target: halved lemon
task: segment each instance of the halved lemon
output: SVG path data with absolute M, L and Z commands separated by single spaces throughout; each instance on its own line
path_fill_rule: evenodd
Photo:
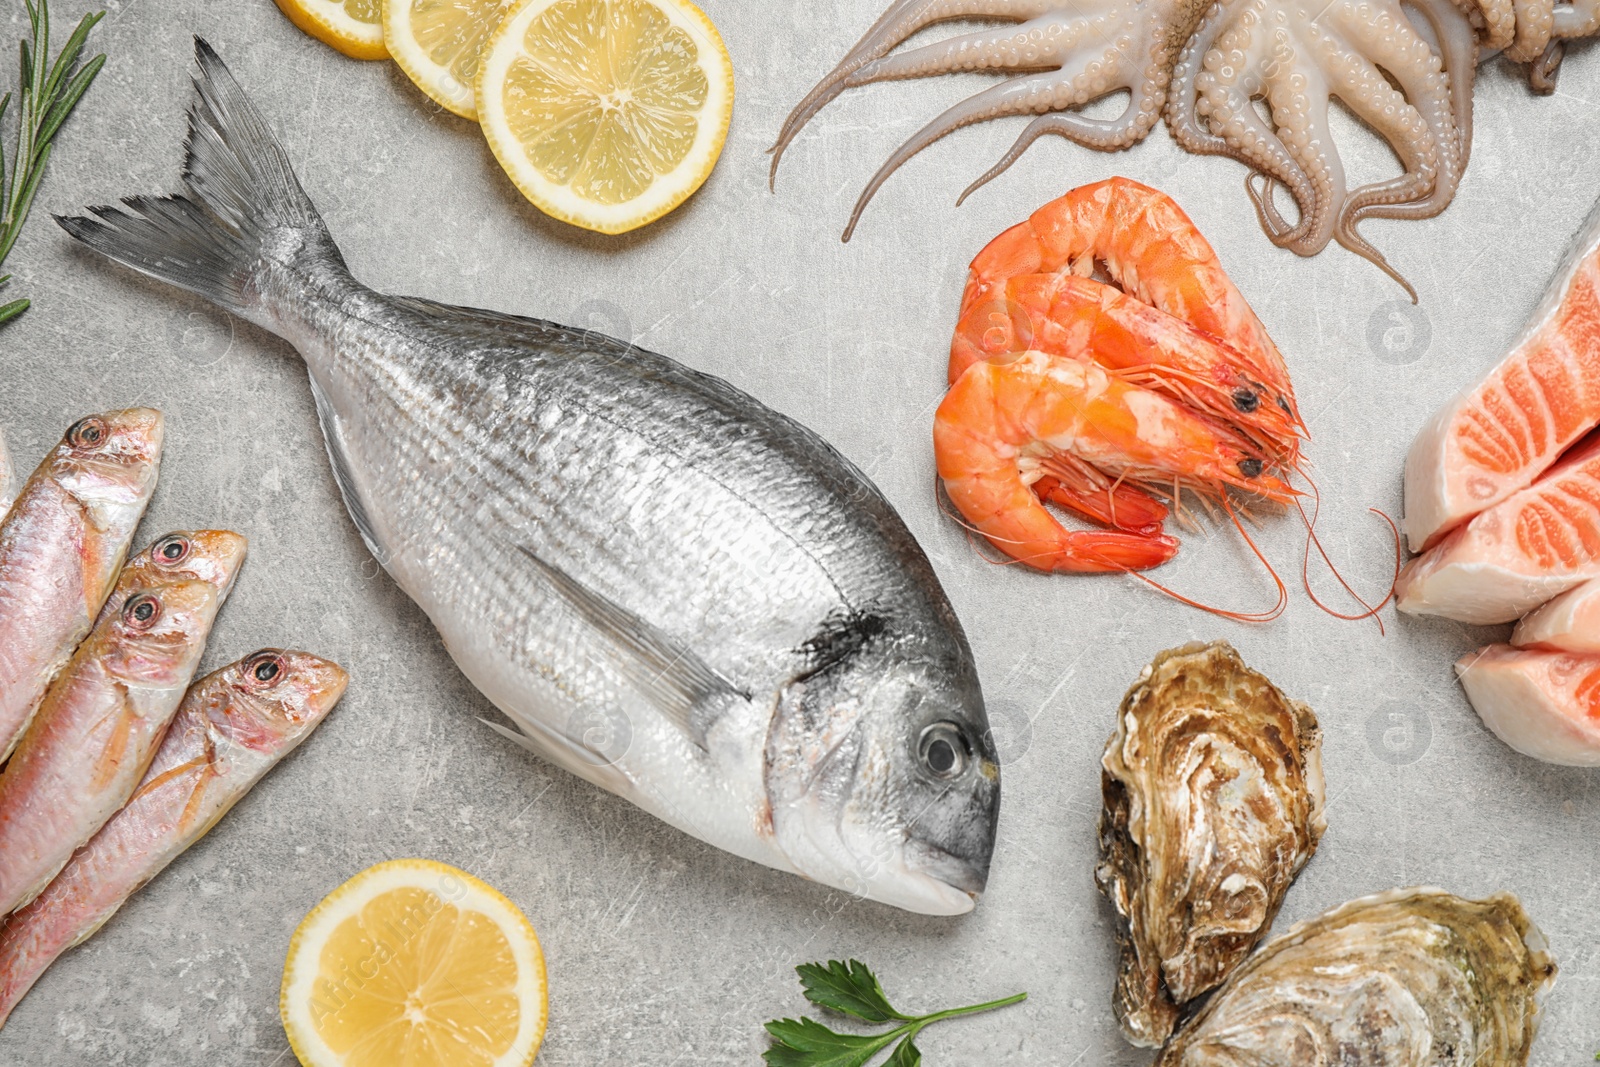
M 384 41 L 381 16 L 382 0 L 276 0 L 277 7 L 302 31 L 349 57 L 365 60 L 387 59 L 389 54 Z
M 325 897 L 303 920 L 291 939 L 280 995 L 280 1013 L 292 1049 L 304 1067 L 526 1067 L 536 1056 L 547 1023 L 547 987 L 543 956 L 536 934 L 522 913 L 500 893 L 462 870 L 429 860 L 407 859 L 382 863 L 358 874 Z
M 477 119 L 474 92 L 481 50 L 516 0 L 383 0 L 383 31 L 390 55 L 421 90 L 438 104 L 464 118 Z
M 480 122 L 498 161 L 526 197 L 547 214 L 585 228 L 611 234 L 629 231 L 661 217 L 687 199 L 710 175 L 725 142 L 733 107 L 734 83 L 731 60 L 713 23 L 688 0 L 526 0 L 509 14 L 484 48 L 477 90 Z

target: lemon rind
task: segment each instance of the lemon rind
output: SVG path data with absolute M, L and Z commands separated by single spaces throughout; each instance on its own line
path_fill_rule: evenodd
M 474 85 L 463 85 L 446 69 L 422 54 L 411 30 L 411 0 L 383 0 L 382 30 L 389 54 L 412 82 L 430 99 L 452 113 L 470 120 L 478 120 Z M 455 86 L 458 91 L 452 92 L 449 86 Z
M 503 80 L 521 47 L 502 48 L 503 40 L 524 35 L 528 24 L 544 10 L 564 0 L 527 0 L 511 10 L 485 45 L 475 88 L 480 123 L 493 153 L 517 188 L 540 210 L 556 219 L 593 231 L 614 235 L 629 232 L 665 216 L 692 196 L 711 175 L 725 145 L 734 106 L 735 88 L 732 65 L 720 34 L 705 13 L 688 0 L 648 0 L 679 27 L 694 35 L 711 91 L 700 113 L 696 140 L 678 168 L 666 175 L 658 176 L 643 196 L 611 206 L 577 198 L 568 187 L 549 181 L 528 161 L 519 141 L 510 136 L 500 94 L 485 91 L 492 79 Z M 577 201 L 585 205 L 581 211 L 570 210 L 563 202 Z
M 278 7 L 288 20 L 305 34 L 350 58 L 369 61 L 386 59 L 390 57 L 380 24 L 367 25 L 348 18 L 336 18 L 331 13 L 332 9 L 342 9 L 340 5 L 330 0 L 275 0 Z
M 530 1000 L 538 1005 L 538 1013 L 522 1011 L 517 1035 L 508 1051 L 494 1061 L 493 1067 L 528 1067 L 537 1056 L 548 1022 L 548 981 L 541 944 L 530 923 L 517 906 L 492 886 L 453 866 L 426 859 L 401 859 L 382 862 L 359 873 L 340 885 L 309 911 L 290 938 L 280 990 L 280 1015 L 291 1050 L 304 1067 L 338 1067 L 344 1059 L 325 1044 L 308 1015 L 312 989 L 319 972 L 315 965 L 298 970 L 296 965 L 303 943 L 325 944 L 333 931 L 375 897 L 397 888 L 425 888 L 454 904 L 489 914 L 506 937 L 518 966 L 519 1001 L 526 1007 Z M 452 880 L 461 884 L 459 892 L 452 887 Z M 421 879 L 417 875 L 428 875 L 432 882 Z

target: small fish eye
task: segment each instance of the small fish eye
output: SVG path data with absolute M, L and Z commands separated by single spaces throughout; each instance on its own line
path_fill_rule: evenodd
M 259 688 L 269 688 L 277 683 L 286 669 L 282 655 L 275 650 L 265 649 L 254 654 L 246 661 L 243 672 L 246 678 Z
M 1255 478 L 1262 472 L 1263 464 L 1260 459 L 1251 457 L 1241 460 L 1238 465 L 1238 469 L 1243 476 L 1247 478 Z
M 191 549 L 191 545 L 187 538 L 177 535 L 170 535 L 155 544 L 152 550 L 152 557 L 156 562 L 166 564 L 175 564 L 181 562 L 189 556 Z
M 94 448 L 104 442 L 108 434 L 108 429 L 104 421 L 97 417 L 91 416 L 82 419 L 72 425 L 67 432 L 66 440 L 71 447 L 82 449 Z
M 1260 399 L 1256 392 L 1248 388 L 1241 386 L 1233 391 L 1231 399 L 1237 411 L 1247 414 L 1254 412 L 1259 407 Z
M 122 614 L 126 623 L 137 629 L 147 629 L 159 618 L 161 611 L 160 600 L 149 594 L 141 594 L 130 599 L 124 606 Z
M 919 758 L 925 768 L 936 778 L 949 781 L 959 777 L 965 770 L 970 758 L 970 748 L 959 726 L 953 723 L 941 722 L 927 727 L 920 737 L 918 749 Z

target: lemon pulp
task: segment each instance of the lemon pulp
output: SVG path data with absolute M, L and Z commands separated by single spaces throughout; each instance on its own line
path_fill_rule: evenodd
M 407 75 L 436 103 L 468 119 L 477 117 L 473 90 L 483 47 L 516 0 L 387 0 L 384 22 L 388 48 Z
M 546 1004 L 543 964 L 535 935 L 515 907 L 492 889 L 463 872 L 427 861 L 407 860 L 373 867 L 341 886 L 306 917 L 291 944 L 282 997 L 285 1026 L 296 1053 L 307 1067 L 521 1067 L 531 1061 L 544 1031 Z
M 733 97 L 731 64 L 713 25 L 685 0 L 531 0 L 508 17 L 489 45 L 479 88 L 480 120 L 501 164 L 533 202 L 554 216 L 606 232 L 621 232 L 657 218 L 688 197 L 710 172 L 725 138 Z

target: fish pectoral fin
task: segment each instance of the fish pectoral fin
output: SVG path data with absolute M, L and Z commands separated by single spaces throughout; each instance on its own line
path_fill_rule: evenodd
M 331 403 L 313 375 L 310 381 L 317 417 L 337 486 L 350 516 L 368 550 L 380 564 L 384 565 L 389 555 L 380 543 L 369 515 L 359 493 L 343 440 L 337 417 Z
M 575 739 L 530 717 L 506 713 L 518 729 L 481 717 L 477 720 L 522 748 L 552 762 L 594 785 L 637 803 L 637 791 L 631 778 L 603 753 L 584 743 L 582 739 Z
M 521 544 L 517 548 L 537 567 L 547 580 L 588 624 L 604 636 L 613 660 L 629 683 L 703 751 L 706 747 L 706 732 L 721 707 L 733 699 L 748 701 L 752 698 L 693 652 L 645 620 L 589 587 Z

